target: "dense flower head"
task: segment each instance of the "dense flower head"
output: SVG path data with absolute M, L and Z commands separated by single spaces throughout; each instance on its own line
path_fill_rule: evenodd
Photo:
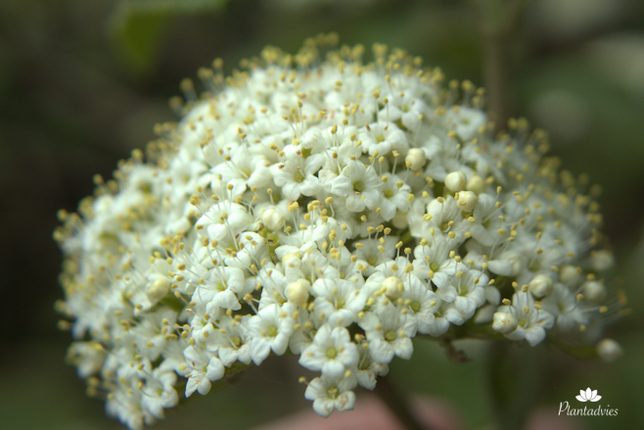
M 482 338 L 504 338 L 536 345 L 546 339 L 546 332 L 595 342 L 606 315 L 614 313 L 615 292 L 600 277 L 613 263 L 610 252 L 602 249 L 596 187 L 588 187 L 588 178 L 559 170 L 559 160 L 545 155 L 548 148 L 546 132 L 529 130 L 526 120 L 511 120 L 509 132 L 494 134 L 494 125 L 482 109 L 484 92 L 468 81 L 444 85 L 441 70 L 423 68 L 421 59 L 375 44 L 373 63 L 362 63 L 363 46 L 320 52 L 336 38 L 332 35 L 308 41 L 294 57 L 269 46 L 260 57 L 243 62 L 244 69 L 224 79 L 220 61 L 198 73 L 207 91 L 198 99 L 190 81 L 181 83 L 188 101 L 171 103 L 183 116 L 177 124 L 158 125 L 159 139 L 121 163 L 110 181 L 97 177 L 95 195 L 82 201 L 77 214 L 59 213 L 64 224 L 54 233 L 66 257 L 61 280 L 67 297 L 58 307 L 74 322 L 70 324 L 74 340 L 68 355 L 89 384 L 89 393 L 105 396 L 108 411 L 133 429 L 151 423 L 179 401 L 177 390 L 206 395 L 214 382 L 253 363 L 258 366 L 270 355 L 296 354 L 302 366 L 321 375 L 308 383 L 305 396 L 321 416 L 353 407 L 355 386 L 373 389 L 394 357 L 411 358 L 414 336 L 457 338 L 456 333 Z

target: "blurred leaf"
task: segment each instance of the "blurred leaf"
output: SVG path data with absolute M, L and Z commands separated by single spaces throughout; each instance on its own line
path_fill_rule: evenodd
M 222 10 L 228 0 L 121 0 L 116 6 L 109 24 L 109 29 L 113 41 L 134 71 L 142 74 L 147 72 L 152 68 L 161 38 L 170 20 L 178 14 L 184 14 L 208 12 Z

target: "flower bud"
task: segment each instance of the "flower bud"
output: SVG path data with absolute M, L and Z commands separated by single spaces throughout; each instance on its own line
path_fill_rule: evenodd
M 623 354 L 623 350 L 619 343 L 614 340 L 609 338 L 605 338 L 597 344 L 597 352 L 600 358 L 606 362 L 613 362 Z
M 608 270 L 614 265 L 614 257 L 612 252 L 607 250 L 601 250 L 591 253 L 592 266 L 595 271 L 602 272 Z
M 404 287 L 402 282 L 399 278 L 395 276 L 387 277 L 383 282 L 383 286 L 386 290 L 386 295 L 391 298 L 399 298 L 404 290 Z
M 493 317 L 492 328 L 496 331 L 502 334 L 507 334 L 511 333 L 516 330 L 518 326 L 518 322 L 511 312 L 496 312 Z
M 530 282 L 528 286 L 530 291 L 534 296 L 538 298 L 551 294 L 553 291 L 553 282 L 551 278 L 545 275 L 540 274 L 534 277 Z
M 273 209 L 268 209 L 262 213 L 261 218 L 262 223 L 269 229 L 273 231 L 283 228 L 285 224 L 285 220 L 283 216 L 277 211 Z
M 595 281 L 589 281 L 584 285 L 583 294 L 586 298 L 594 302 L 601 302 L 606 296 L 606 289 L 601 282 Z
M 294 258 L 299 260 L 300 259 L 300 255 L 297 252 L 293 253 L 285 254 L 282 258 L 282 263 L 285 264 L 290 260 Z
M 485 181 L 480 176 L 474 175 L 467 181 L 466 189 L 473 192 L 477 194 L 477 195 L 482 193 L 485 189 Z
M 291 283 L 286 287 L 285 293 L 287 298 L 289 302 L 297 306 L 302 306 L 306 304 L 309 298 L 309 288 L 308 284 L 305 280 L 301 279 Z
M 458 204 L 462 211 L 471 212 L 474 208 L 478 202 L 478 196 L 474 192 L 470 191 L 461 191 L 457 194 L 459 195 Z
M 571 265 L 565 265 L 560 269 L 559 276 L 559 281 L 565 284 L 570 284 L 575 283 L 579 280 L 580 276 L 575 267 Z
M 445 186 L 451 191 L 457 192 L 462 190 L 466 188 L 467 182 L 467 178 L 464 172 L 460 171 L 456 171 L 448 174 L 445 179 Z
M 395 216 L 394 217 L 391 221 L 393 226 L 398 229 L 403 230 L 407 228 L 408 227 L 407 214 L 407 213 L 399 211 L 397 211 Z
M 404 162 L 409 166 L 412 171 L 418 171 L 421 167 L 425 165 L 426 161 L 425 153 L 422 149 L 418 148 L 410 148 Z
M 156 302 L 157 302 L 166 296 L 170 290 L 170 281 L 168 281 L 168 278 L 160 278 L 153 281 L 148 284 L 145 292 L 149 298 Z

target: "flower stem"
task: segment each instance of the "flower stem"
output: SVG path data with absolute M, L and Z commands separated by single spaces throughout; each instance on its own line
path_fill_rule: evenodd
M 483 40 L 484 78 L 489 109 L 496 114 L 495 132 L 504 129 L 510 116 L 511 108 L 510 104 L 509 77 L 512 63 L 510 52 L 511 44 L 514 40 L 522 12 L 528 0 L 479 0 L 481 12 Z
M 544 358 L 541 354 L 541 350 L 523 347 L 504 341 L 491 343 L 488 358 L 488 370 L 487 374 L 493 410 L 498 430 L 511 430 L 523 428 L 528 415 L 538 400 L 541 381 L 541 364 Z
M 379 380 L 374 392 L 390 409 L 399 421 L 409 430 L 433 430 L 429 427 L 421 423 L 410 408 L 410 402 L 399 393 L 394 388 L 390 381 L 390 377 L 386 377 Z

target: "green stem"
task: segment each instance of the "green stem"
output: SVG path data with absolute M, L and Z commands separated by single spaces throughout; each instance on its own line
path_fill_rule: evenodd
M 388 376 L 378 381 L 377 386 L 374 390 L 374 393 L 388 406 L 390 410 L 403 425 L 409 430 L 433 430 L 429 427 L 419 422 L 417 418 L 411 410 L 409 401 L 396 391 L 392 385 Z
M 516 39 L 517 28 L 524 8 L 528 0 L 479 0 L 481 15 L 481 25 L 483 37 L 483 78 L 486 91 L 489 109 L 496 114 L 495 128 L 496 132 L 505 128 L 511 112 L 509 87 L 509 78 L 512 64 L 510 52 L 511 43 Z
M 554 336 L 548 335 L 546 339 L 547 342 L 563 352 L 575 358 L 580 359 L 590 359 L 598 357 L 596 345 L 586 345 L 572 346 L 567 344 Z

